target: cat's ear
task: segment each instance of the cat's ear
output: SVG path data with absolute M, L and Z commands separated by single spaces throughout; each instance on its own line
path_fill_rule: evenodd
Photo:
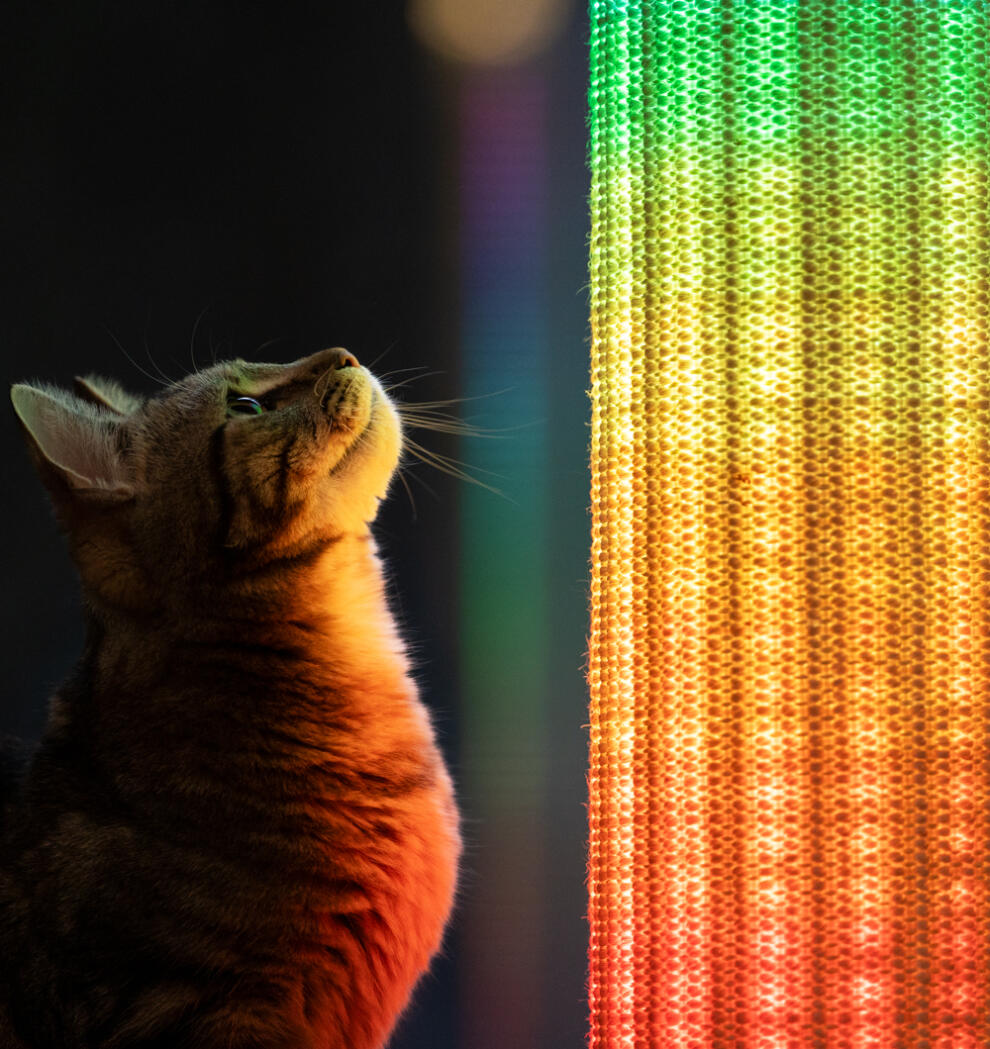
M 121 422 L 107 411 L 85 402 L 73 395 L 51 387 L 16 384 L 11 389 L 12 403 L 26 433 L 33 456 L 44 481 L 56 499 L 64 495 L 77 496 L 102 502 L 123 502 L 133 497 L 134 490 L 121 449 Z
M 132 414 L 143 404 L 142 399 L 127 392 L 115 381 L 92 375 L 74 377 L 74 393 L 84 401 L 103 407 L 117 414 L 125 416 Z

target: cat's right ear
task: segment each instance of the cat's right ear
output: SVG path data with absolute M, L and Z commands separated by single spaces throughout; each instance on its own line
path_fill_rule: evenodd
M 76 376 L 73 385 L 75 394 L 84 401 L 103 407 L 116 414 L 124 416 L 132 414 L 142 406 L 142 399 L 125 391 L 117 382 L 94 375 L 88 375 L 84 377 Z
M 122 422 L 105 410 L 88 403 L 71 394 L 52 387 L 17 384 L 11 388 L 11 399 L 28 441 L 29 449 L 41 476 L 57 503 L 69 496 L 73 502 L 81 500 L 106 504 L 128 501 L 135 495 L 123 449 Z

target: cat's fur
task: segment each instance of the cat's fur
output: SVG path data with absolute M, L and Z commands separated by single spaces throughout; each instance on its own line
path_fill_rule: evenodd
M 0 1047 L 6 1049 L 375 1049 L 382 1046 L 439 943 L 452 903 L 460 844 L 451 785 L 389 614 L 370 524 L 397 464 L 401 443 L 400 419 L 378 382 L 344 351 L 329 350 L 285 366 L 230 362 L 193 375 L 144 401 L 101 379 L 77 380 L 75 394 L 41 386 L 15 385 L 13 402 L 81 575 L 89 623 L 87 649 L 73 676 L 54 698 L 45 735 L 22 784 L 5 806 L 0 886 Z M 262 415 L 232 415 L 228 405 L 238 395 L 261 401 Z

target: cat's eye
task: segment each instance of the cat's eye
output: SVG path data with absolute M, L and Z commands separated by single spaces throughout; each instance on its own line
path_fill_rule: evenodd
M 264 412 L 264 408 L 261 403 L 253 398 L 244 396 L 239 396 L 228 401 L 227 408 L 228 415 L 259 415 Z

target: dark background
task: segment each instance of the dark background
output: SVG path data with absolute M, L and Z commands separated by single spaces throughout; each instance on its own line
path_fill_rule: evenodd
M 458 68 L 426 54 L 412 37 L 401 3 L 165 3 L 63 3 L 7 5 L 0 40 L 0 271 L 0 358 L 5 382 L 36 378 L 67 385 L 76 373 L 97 372 L 143 393 L 217 357 L 288 361 L 330 345 L 345 345 L 378 373 L 423 366 L 431 373 L 413 385 L 415 399 L 456 397 L 461 389 L 457 120 Z M 580 1046 L 584 1035 L 584 647 L 587 510 L 585 475 L 586 280 L 584 206 L 585 24 L 578 8 L 552 49 L 538 59 L 549 85 L 550 225 L 547 365 L 555 381 L 546 420 L 553 492 L 553 550 L 546 579 L 552 613 L 547 700 L 549 789 L 542 803 L 547 820 L 539 871 L 548 974 L 531 1049 Z M 80 652 L 81 627 L 74 575 L 9 410 L 0 431 L 5 536 L 1 732 L 37 738 L 47 699 Z M 461 774 L 458 593 L 458 482 L 433 471 L 428 492 L 411 479 L 416 511 L 400 485 L 382 511 L 377 532 L 395 578 L 403 629 L 415 646 L 455 778 Z M 391 1044 L 398 1049 L 464 1047 L 473 1025 L 459 991 L 470 950 L 462 913 L 471 906 L 470 891 L 453 921 L 447 945 Z M 486 878 L 484 831 L 470 827 L 474 881 Z M 429 434 L 429 446 L 470 460 L 470 451 Z M 491 980 L 491 1015 L 503 1010 L 497 978 Z M 475 801 L 461 795 L 468 816 Z

